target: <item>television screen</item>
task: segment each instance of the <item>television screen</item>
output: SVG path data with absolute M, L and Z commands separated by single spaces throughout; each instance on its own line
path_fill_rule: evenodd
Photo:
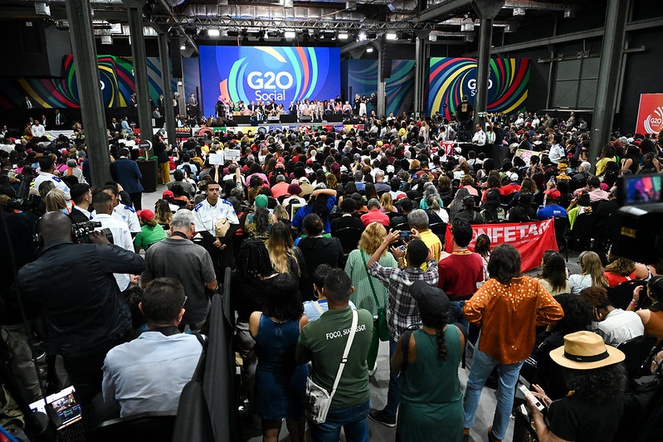
M 341 82 L 340 67 L 340 48 L 241 46 L 199 46 L 203 113 L 207 116 L 214 115 L 217 101 L 222 97 L 233 102 L 242 101 L 247 104 L 259 101 L 267 102 L 273 100 L 278 104 L 282 103 L 287 110 L 290 103 L 306 99 L 313 100 L 327 100 L 336 98 L 340 93 Z

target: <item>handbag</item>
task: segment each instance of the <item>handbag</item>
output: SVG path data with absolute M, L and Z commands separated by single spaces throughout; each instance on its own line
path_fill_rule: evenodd
M 388 341 L 390 338 L 390 333 L 387 321 L 386 305 L 380 307 L 380 306 L 375 290 L 372 278 L 369 274 L 368 278 L 371 289 L 377 308 L 377 315 L 374 319 L 374 325 L 373 329 L 375 333 L 381 341 Z M 362 251 L 360 252 L 365 269 L 367 263 L 364 255 Z
M 306 386 L 307 401 L 306 406 L 306 412 L 309 419 L 316 424 L 321 424 L 325 422 L 334 396 L 341 378 L 357 328 L 358 318 L 357 310 L 352 310 L 353 315 L 351 328 L 333 385 L 331 393 L 313 381 L 311 376 L 307 377 Z
M 215 237 L 220 238 L 224 238 L 227 233 L 230 227 L 230 223 L 228 219 L 226 218 L 222 218 L 215 222 Z

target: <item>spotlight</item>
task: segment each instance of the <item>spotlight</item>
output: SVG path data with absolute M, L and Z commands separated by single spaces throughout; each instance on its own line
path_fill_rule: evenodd
M 514 8 L 513 9 L 513 16 L 524 16 L 526 13 L 526 9 L 522 7 L 516 7 Z
M 295 38 L 296 36 L 296 32 L 291 30 L 289 30 L 284 32 L 284 37 L 287 39 L 291 40 Z
M 374 50 L 372 46 L 369 46 L 366 50 L 367 53 L 372 53 Z
M 211 28 L 207 30 L 207 33 L 209 37 L 219 37 L 220 35 L 220 30 L 216 28 Z
M 398 37 L 397 33 L 393 32 L 387 32 L 385 36 L 386 39 L 389 40 L 397 40 L 398 38 Z
M 111 45 L 113 44 L 113 40 L 112 36 L 108 35 L 102 35 L 101 38 L 101 44 L 104 45 Z
M 365 41 L 367 38 L 367 34 L 363 31 L 361 31 L 358 35 L 358 40 L 361 41 Z
M 343 31 L 342 31 L 338 33 L 338 39 L 341 40 L 347 40 L 349 38 L 349 34 L 347 32 Z
M 180 47 L 180 50 L 186 50 L 186 44 L 182 44 Z

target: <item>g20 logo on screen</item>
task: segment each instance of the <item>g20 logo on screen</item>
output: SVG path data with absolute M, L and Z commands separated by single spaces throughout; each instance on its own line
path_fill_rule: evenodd
M 468 89 L 470 89 L 470 92 L 471 96 L 475 96 L 477 92 L 477 80 L 475 79 L 470 79 L 467 84 Z M 492 79 L 488 78 L 488 89 L 491 89 L 493 85 Z
M 283 71 L 278 73 L 271 71 L 264 72 L 256 71 L 251 71 L 246 77 L 247 84 L 254 92 L 256 100 L 267 101 L 273 100 L 278 101 L 285 101 L 285 91 L 293 86 L 294 82 L 292 75 L 288 72 Z
M 663 107 L 659 106 L 653 113 L 648 115 L 644 121 L 644 126 L 646 131 L 651 134 L 654 133 L 660 133 L 663 129 Z

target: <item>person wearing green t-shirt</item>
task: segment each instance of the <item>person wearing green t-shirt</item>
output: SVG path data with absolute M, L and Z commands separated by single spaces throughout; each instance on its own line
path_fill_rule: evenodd
M 358 319 L 356 331 L 349 355 L 325 422 L 321 424 L 309 422 L 313 441 L 319 442 L 338 441 L 342 426 L 347 442 L 368 442 L 368 415 L 370 408 L 370 397 L 368 369 L 366 360 L 372 337 L 373 318 L 371 313 L 364 309 L 357 309 Z M 334 382 L 351 328 L 353 314 L 348 302 L 354 288 L 348 275 L 341 269 L 334 269 L 326 276 L 322 291 L 328 302 L 328 310 L 316 321 L 305 326 L 301 331 L 296 352 L 297 364 L 312 361 L 311 377 L 314 382 L 331 393 Z
M 162 226 L 157 223 L 155 219 L 155 215 L 151 210 L 145 209 L 137 212 L 137 214 L 141 223 L 141 232 L 138 233 L 134 239 L 134 245 L 137 253 L 141 248 L 146 250 L 153 244 L 166 238 L 166 234 Z

